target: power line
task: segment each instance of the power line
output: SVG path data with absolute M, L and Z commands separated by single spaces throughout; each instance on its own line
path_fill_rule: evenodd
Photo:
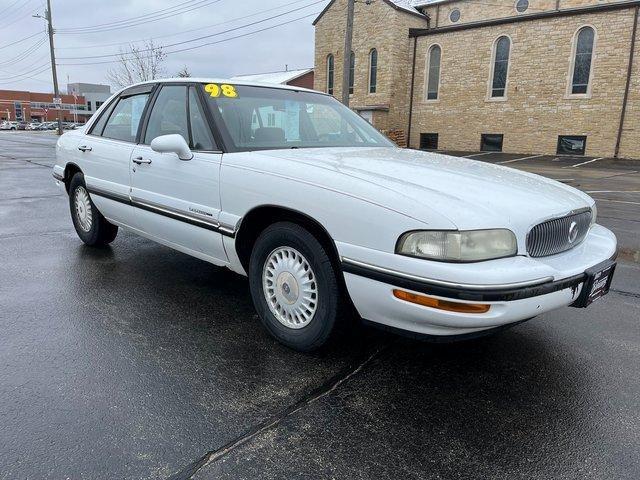
M 141 20 L 134 23 L 125 24 L 108 27 L 97 28 L 92 30 L 78 30 L 64 29 L 58 30 L 55 32 L 66 35 L 81 34 L 85 34 L 98 33 L 116 30 L 133 27 L 161 20 L 173 17 L 178 14 L 182 14 L 216 3 L 222 0 L 200 0 L 200 2 L 206 1 L 206 3 L 193 6 L 187 9 L 168 12 L 159 16 L 156 18 L 149 18 L 145 20 Z
M 314 5 L 324 2 L 324 0 L 318 0 L 312 3 L 282 13 L 253 22 L 219 32 L 171 44 L 163 45 L 162 48 L 169 48 L 194 42 L 221 35 L 262 23 L 299 11 Z M 123 53 L 121 52 L 116 54 L 110 54 L 90 56 L 70 57 L 59 57 L 60 60 L 69 60 L 92 59 L 118 57 L 122 57 Z M 138 53 L 148 52 L 154 50 L 153 48 L 139 49 Z
M 21 67 L 25 70 L 33 67 L 40 64 L 49 56 L 46 52 L 45 54 L 40 56 L 34 61 L 23 67 Z M 3 70 L 4 71 L 8 73 L 14 73 L 14 72 Z M 50 61 L 47 63 L 50 64 Z
M 23 15 L 16 18 L 12 21 L 1 26 L 0 27 L 0 28 L 4 29 L 20 21 L 34 13 L 36 11 L 29 8 L 26 14 Z M 21 10 L 26 6 L 28 7 L 30 3 L 31 3 L 35 0 L 28 0 L 27 2 L 22 5 L 15 13 Z
M 30 77 L 26 77 L 26 78 L 16 80 L 0 82 L 0 84 L 4 84 L 3 85 L 21 82 L 27 81 L 26 80 L 39 82 L 44 83 L 50 86 L 52 85 L 51 80 L 44 80 L 41 78 Z
M 41 73 L 49 69 L 49 63 L 45 63 L 45 64 L 39 66 L 31 70 L 18 74 L 6 77 L 0 77 L 0 81 L 8 80 L 12 79 L 29 75 L 36 75 Z M 38 73 L 34 73 L 37 71 L 39 72 Z M 43 70 L 42 71 L 38 71 L 39 70 Z
M 164 52 L 165 54 L 170 55 L 176 53 L 180 53 L 185 51 L 189 51 L 204 47 L 221 43 L 244 37 L 265 31 L 285 25 L 319 14 L 321 12 L 315 12 L 293 19 L 260 29 L 213 42 L 209 42 L 196 46 L 183 48 L 169 52 Z M 117 60 L 94 62 L 72 63 L 64 64 L 66 63 L 59 64 L 62 66 L 80 66 L 93 65 L 119 63 L 122 60 Z M 141 58 L 151 58 L 152 55 L 140 57 Z
M 308 0 L 294 0 L 296 1 L 286 3 L 276 7 L 256 12 L 252 14 L 242 16 L 214 24 L 182 31 L 175 33 L 165 35 L 155 36 L 152 38 L 156 39 L 172 37 L 182 35 L 193 32 L 208 29 L 219 26 L 250 18 L 257 16 L 286 7 L 303 2 Z M 56 50 L 89 49 L 100 48 L 104 47 L 129 45 L 133 43 L 144 41 L 146 39 L 138 39 L 125 42 L 119 42 L 104 44 L 61 47 L 56 47 Z
M 39 49 L 46 41 L 46 37 L 43 37 L 34 44 L 25 50 L 9 60 L 7 60 L 0 62 L 0 65 L 14 64 L 19 62 L 23 60 Z
M 39 78 L 36 78 L 37 75 L 41 75 L 49 70 L 48 66 L 41 71 L 33 74 L 33 76 L 29 76 L 13 80 L 0 80 L 0 84 L 4 85 L 6 84 L 10 84 L 14 83 L 23 82 L 27 80 L 37 81 L 41 82 L 46 83 L 51 86 L 51 81 L 46 81 Z
M 87 26 L 81 27 L 75 27 L 63 28 L 57 30 L 60 31 L 72 31 L 79 30 L 94 29 L 99 27 L 110 26 L 123 23 L 129 23 L 143 18 L 156 16 L 162 12 L 170 10 L 179 9 L 180 6 L 191 3 L 201 3 L 207 0 L 187 0 L 187 1 L 177 4 L 171 7 L 169 7 L 149 13 L 120 20 Z
M 41 35 L 43 32 L 40 31 L 33 34 L 11 43 L 0 46 L 0 49 L 3 49 L 13 45 L 17 44 L 34 37 L 38 35 Z
M 6 9 L 0 10 L 0 14 L 4 14 L 7 10 L 9 10 L 16 4 L 21 0 L 16 0 L 5 8 Z

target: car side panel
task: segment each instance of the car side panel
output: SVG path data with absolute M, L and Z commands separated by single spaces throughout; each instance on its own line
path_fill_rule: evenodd
M 342 242 L 385 251 L 393 251 L 399 233 L 418 228 L 424 228 L 425 224 L 400 213 L 368 201 L 349 191 L 347 186 L 334 184 L 328 187 L 312 181 L 302 181 L 296 178 L 296 172 L 290 172 L 291 176 L 287 175 L 286 168 L 276 165 L 256 164 L 256 158 L 249 153 L 223 155 L 221 174 L 221 206 L 220 223 L 229 225 L 236 230 L 240 228 L 242 220 L 249 211 L 259 206 L 279 206 L 305 214 L 320 223 L 328 232 L 335 242 Z M 234 239 L 224 239 L 232 270 L 245 273 L 237 258 Z M 299 168 L 309 168 L 303 165 Z
M 219 187 L 220 153 L 194 152 L 194 157 L 188 161 L 182 161 L 173 153 L 156 153 L 147 145 L 137 145 L 134 150 L 133 157 L 152 161 L 151 163 L 138 165 L 131 161 L 131 197 L 134 203 L 141 202 L 177 213 L 202 222 L 205 227 L 192 225 L 181 220 L 169 218 L 160 214 L 138 209 L 139 228 L 156 237 L 201 253 L 218 260 L 218 264 L 226 263 L 227 258 L 223 246 L 222 235 L 214 228 L 218 226 L 219 209 Z
M 129 163 L 134 144 L 84 134 L 84 131 L 73 131 L 63 135 L 57 143 L 57 166 L 64 168 L 71 163 L 77 165 L 84 174 L 85 182 L 89 189 L 95 189 L 123 199 L 128 199 L 130 190 Z M 109 220 L 120 224 L 135 225 L 135 212 L 131 206 L 121 202 L 115 201 L 104 196 L 91 195 L 92 200 L 101 213 Z M 79 147 L 86 147 L 92 150 L 80 151 Z

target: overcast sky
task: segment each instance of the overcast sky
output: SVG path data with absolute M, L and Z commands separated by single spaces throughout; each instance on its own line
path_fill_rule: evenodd
M 329 0 L 52 0 L 52 7 L 59 81 L 61 90 L 66 91 L 67 78 L 72 82 L 106 83 L 106 73 L 114 64 L 99 63 L 113 61 L 115 57 L 85 58 L 115 54 L 129 42 L 140 44 L 148 38 L 165 47 L 166 53 L 222 40 L 275 26 L 255 34 L 168 55 L 164 63 L 165 76 L 174 76 L 185 64 L 194 76 L 226 76 L 284 70 L 286 63 L 290 69 L 312 67 L 314 42 L 312 21 Z M 45 21 L 30 16 L 35 13 L 44 14 L 44 0 L 0 0 L 0 89 L 43 91 L 52 91 L 48 44 L 44 31 Z M 210 37 L 192 42 L 187 41 L 204 36 Z M 34 36 L 12 45 L 30 35 Z

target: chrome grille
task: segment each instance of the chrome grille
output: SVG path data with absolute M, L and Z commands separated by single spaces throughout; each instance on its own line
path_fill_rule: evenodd
M 591 210 L 586 210 L 544 222 L 533 227 L 527 235 L 526 244 L 528 253 L 532 257 L 542 257 L 556 254 L 570 249 L 582 242 L 588 232 L 591 223 L 592 215 Z M 571 230 L 574 223 L 577 230 L 575 238 L 571 239 Z

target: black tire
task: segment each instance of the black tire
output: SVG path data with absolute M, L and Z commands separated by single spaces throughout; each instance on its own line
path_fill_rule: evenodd
M 83 174 L 78 171 L 71 179 L 69 190 L 69 201 L 71 217 L 76 231 L 79 237 L 86 245 L 93 246 L 104 246 L 109 244 L 116 238 L 118 231 L 118 227 L 108 222 L 97 209 L 87 192 Z M 90 223 L 83 226 L 80 215 L 76 209 L 76 197 L 77 193 L 87 193 L 88 199 L 88 204 L 81 207 L 89 210 L 91 218 Z
M 339 316 L 342 312 L 343 298 L 336 271 L 326 250 L 314 236 L 301 226 L 288 222 L 280 222 L 270 226 L 261 233 L 252 250 L 249 267 L 249 280 L 252 299 L 262 323 L 272 336 L 285 345 L 293 349 L 306 352 L 318 349 L 325 344 L 336 330 Z M 265 271 L 267 259 L 278 249 L 284 247 L 292 248 L 301 254 L 310 266 L 317 292 L 315 310 L 308 324 L 300 328 L 292 328 L 285 325 L 275 316 L 267 302 L 263 280 L 263 271 Z M 296 292 L 298 287 L 296 282 Z

